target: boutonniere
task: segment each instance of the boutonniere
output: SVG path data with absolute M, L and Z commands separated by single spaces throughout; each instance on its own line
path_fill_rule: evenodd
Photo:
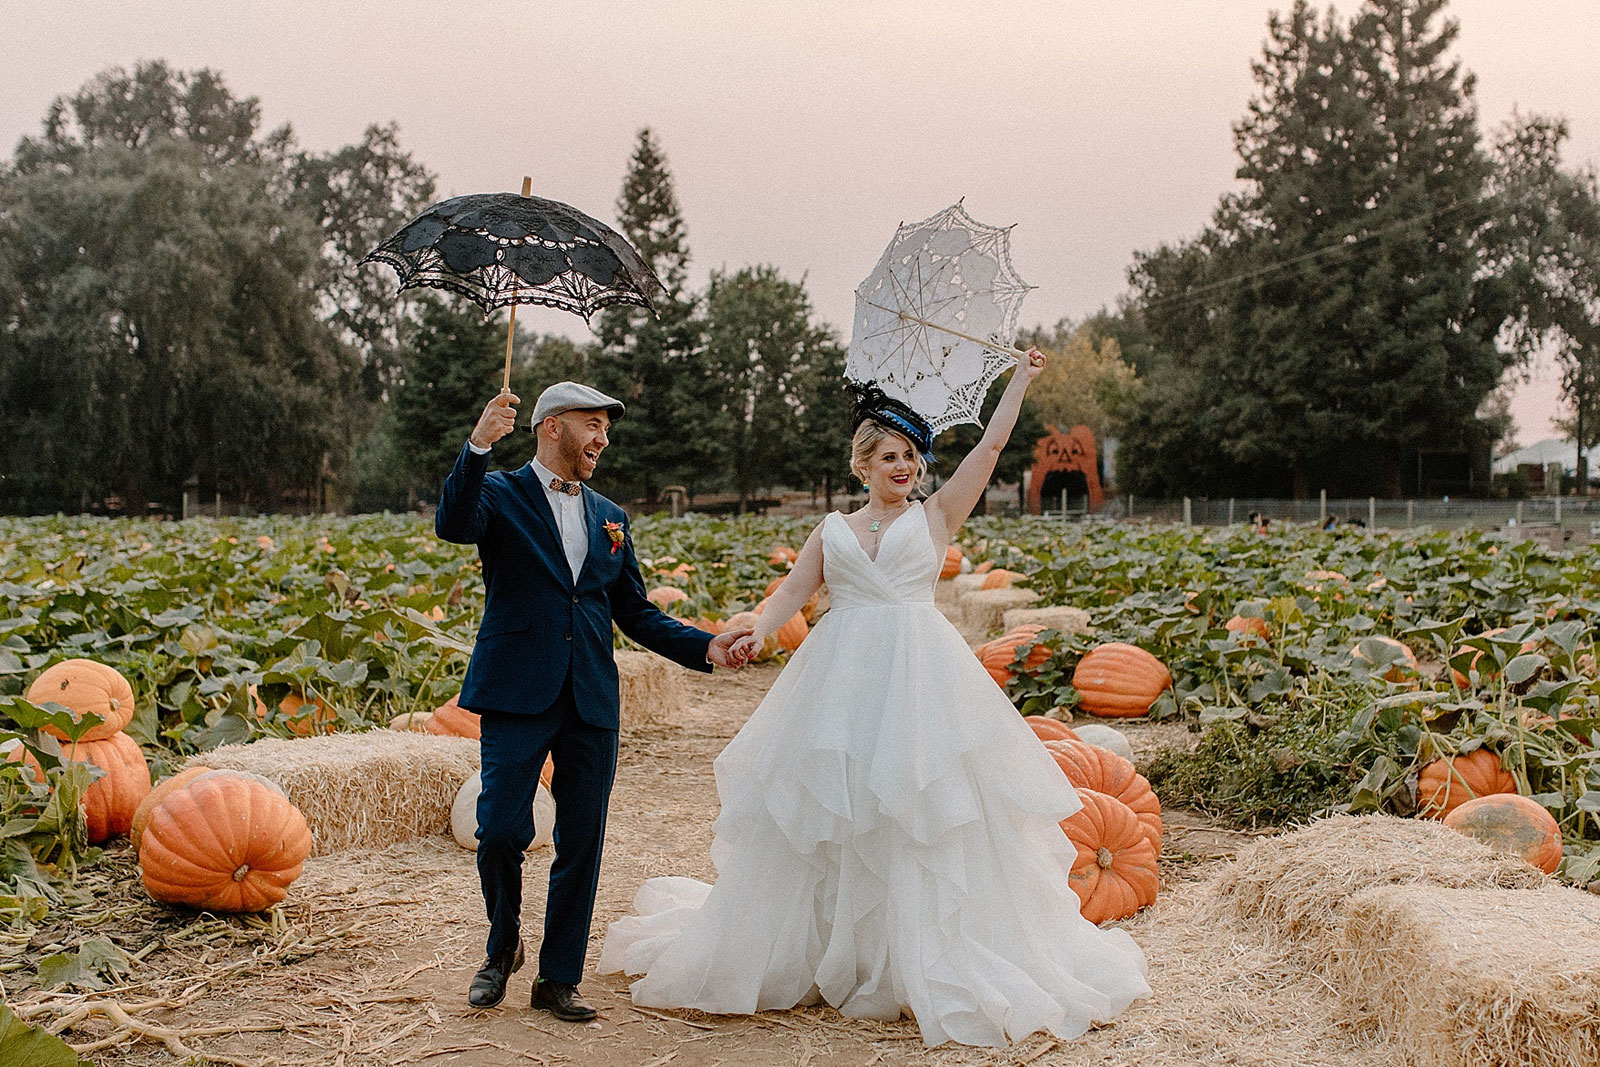
M 624 542 L 625 534 L 621 522 L 604 522 L 604 528 L 611 542 L 611 553 L 614 554 L 621 549 Z

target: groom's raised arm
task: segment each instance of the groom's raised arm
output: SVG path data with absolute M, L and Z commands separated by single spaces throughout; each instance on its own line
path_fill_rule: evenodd
M 435 516 L 436 536 L 453 543 L 468 544 L 478 542 L 487 530 L 492 509 L 483 498 L 483 485 L 488 466 L 488 454 L 492 444 L 514 429 L 518 397 L 508 391 L 502 391 L 487 404 L 446 479 Z

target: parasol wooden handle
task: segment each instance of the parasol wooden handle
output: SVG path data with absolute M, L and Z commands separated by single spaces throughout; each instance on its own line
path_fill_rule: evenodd
M 862 300 L 870 306 L 897 316 L 902 320 L 916 323 L 923 326 L 940 331 L 983 346 L 994 351 L 1012 355 L 1020 360 L 1026 356 L 1025 352 L 1014 347 L 983 339 L 912 315 L 876 304 L 871 301 Z
M 510 380 L 511 360 L 513 351 L 516 311 L 516 305 L 514 301 L 510 306 L 510 310 L 505 355 L 505 361 L 502 392 L 510 392 Z M 531 176 L 524 176 L 520 195 L 527 197 L 531 194 Z M 515 283 L 513 283 L 513 293 L 515 293 Z

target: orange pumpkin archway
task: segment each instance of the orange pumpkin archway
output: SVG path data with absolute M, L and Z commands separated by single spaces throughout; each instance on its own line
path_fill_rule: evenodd
M 1090 512 L 1097 511 L 1103 504 L 1104 498 L 1098 475 L 1096 442 L 1092 431 L 1085 425 L 1075 426 L 1069 433 L 1063 433 L 1052 425 L 1046 425 L 1050 433 L 1036 442 L 1034 449 L 1034 464 L 1030 478 L 1028 509 L 1031 514 L 1043 514 L 1042 492 L 1046 475 L 1059 472 L 1076 472 L 1082 474 L 1086 482 L 1089 500 L 1088 507 Z

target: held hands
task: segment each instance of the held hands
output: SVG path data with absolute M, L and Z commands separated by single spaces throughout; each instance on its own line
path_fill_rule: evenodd
M 504 389 L 486 405 L 469 438 L 472 444 L 480 448 L 487 448 L 514 430 L 517 414 L 514 405 L 520 402 L 519 397 Z
M 752 653 L 749 649 L 754 647 L 749 637 L 754 631 L 747 628 L 727 631 L 713 638 L 707 650 L 708 659 L 716 666 L 733 669 L 741 668 L 750 661 Z

